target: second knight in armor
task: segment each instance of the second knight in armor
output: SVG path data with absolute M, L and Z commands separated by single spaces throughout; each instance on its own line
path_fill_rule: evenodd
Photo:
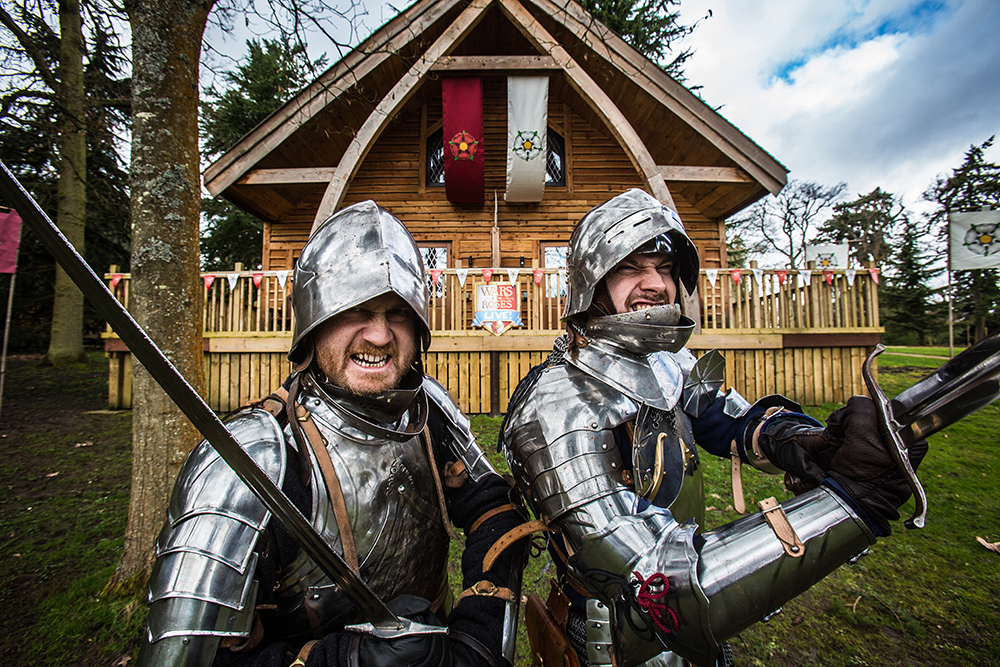
M 552 355 L 521 382 L 511 400 L 501 437 L 511 470 L 536 513 L 554 532 L 549 544 L 571 603 L 567 633 L 581 664 L 632 666 L 650 660 L 677 665 L 683 659 L 702 666 L 727 663 L 725 640 L 768 615 L 887 533 L 910 490 L 878 435 L 873 403 L 858 396 L 831 416 L 825 429 L 784 396 L 769 396 L 751 405 L 735 392 L 721 393 L 720 358 L 714 351 L 697 360 L 685 346 L 695 323 L 683 314 L 682 303 L 695 292 L 699 266 L 698 254 L 675 212 L 640 190 L 631 190 L 593 209 L 580 221 L 571 238 L 568 257 L 567 334 L 558 340 Z M 783 503 L 764 504 L 760 512 L 703 534 L 698 527 L 703 509 L 699 449 L 768 472 L 782 472 L 803 493 Z M 927 445 L 911 450 L 911 459 L 918 463 Z
M 260 667 L 359 665 L 503 665 L 512 661 L 523 548 L 507 548 L 487 568 L 483 560 L 492 545 L 523 521 L 506 483 L 489 464 L 469 430 L 469 423 L 444 388 L 422 372 L 421 351 L 428 348 L 427 289 L 418 248 L 400 221 L 370 201 L 351 206 L 331 217 L 310 238 L 297 262 L 292 293 L 295 322 L 290 357 L 295 370 L 281 391 L 226 422 L 239 442 L 372 591 L 396 613 L 428 626 L 446 624 L 447 631 L 384 638 L 344 628 L 367 621 L 338 585 L 330 580 L 209 445 L 203 442 L 188 457 L 175 486 L 149 586 L 148 642 L 140 654 L 139 665 L 249 665 Z M 448 541 L 452 523 L 465 530 L 466 544 L 462 565 L 464 591 L 454 601 L 447 582 Z

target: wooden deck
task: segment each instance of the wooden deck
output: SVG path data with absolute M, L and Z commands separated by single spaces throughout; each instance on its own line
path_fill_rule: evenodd
M 688 347 L 698 354 L 717 347 L 726 357 L 727 382 L 750 400 L 778 392 L 807 404 L 844 401 L 851 395 L 865 392 L 859 369 L 869 349 L 880 340 L 877 287 L 869 271 L 811 271 L 809 283 L 791 271 L 782 278 L 776 271 L 743 269 L 738 278 L 723 268 L 713 279 L 703 269 L 700 279 L 700 332 L 693 335 Z M 520 314 L 524 324 L 498 337 L 472 326 L 476 286 L 487 283 L 481 269 L 444 269 L 432 291 L 429 314 L 433 337 L 430 351 L 424 357 L 425 370 L 444 384 L 468 414 L 503 412 L 518 380 L 547 355 L 560 331 L 565 275 L 563 270 L 508 269 L 494 268 L 490 282 L 517 283 L 520 295 Z M 290 271 L 235 271 L 204 273 L 204 339 L 207 398 L 210 407 L 223 413 L 269 393 L 284 380 L 291 368 L 285 356 L 291 340 Z M 131 406 L 131 356 L 110 330 L 104 337 L 110 362 L 109 404 L 113 409 Z M 105 276 L 117 297 L 128 305 L 129 275 L 110 273 Z

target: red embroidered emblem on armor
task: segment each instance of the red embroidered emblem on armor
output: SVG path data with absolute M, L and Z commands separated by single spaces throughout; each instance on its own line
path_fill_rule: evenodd
M 664 599 L 667 595 L 669 590 L 669 583 L 665 575 L 657 572 L 645 580 L 639 572 L 635 571 L 633 573 L 640 588 L 636 594 L 636 600 L 640 608 L 650 615 L 655 625 L 663 632 L 672 633 L 678 629 L 679 623 L 676 613 L 660 600 Z M 653 591 L 659 589 L 657 593 Z
M 453 136 L 449 143 L 450 151 L 454 160 L 463 160 L 474 161 L 475 154 L 478 148 L 478 140 L 472 135 L 464 131 L 460 131 Z

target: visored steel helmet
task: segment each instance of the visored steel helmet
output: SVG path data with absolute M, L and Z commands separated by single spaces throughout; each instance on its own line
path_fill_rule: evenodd
M 650 195 L 638 189 L 631 189 L 590 210 L 578 223 L 570 239 L 567 259 L 568 291 L 563 320 L 585 311 L 591 306 L 596 288 L 611 269 L 633 252 L 660 252 L 673 258 L 676 275 L 689 294 L 696 288 L 699 268 L 699 260 L 697 250 L 685 231 L 682 223 L 675 212 Z
M 429 348 L 428 296 L 422 259 L 415 241 L 400 220 L 374 202 L 369 200 L 345 208 L 327 219 L 309 239 L 295 265 L 292 294 L 292 307 L 296 318 L 289 360 L 300 362 L 309 353 L 308 334 L 321 323 L 334 316 L 379 295 L 391 292 L 401 297 L 417 314 L 423 350 Z

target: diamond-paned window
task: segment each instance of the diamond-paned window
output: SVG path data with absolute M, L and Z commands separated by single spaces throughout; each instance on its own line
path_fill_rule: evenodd
M 448 266 L 448 247 L 419 247 L 426 274 L 426 282 L 429 294 L 434 298 L 443 298 L 446 293 L 446 279 L 443 275 L 440 277 L 436 286 L 430 273 L 430 269 L 446 269 Z
M 566 186 L 565 159 L 565 142 L 561 135 L 548 127 L 547 134 L 547 148 L 545 184 L 552 186 Z M 428 137 L 426 147 L 427 162 L 426 167 L 426 186 L 431 187 L 441 187 L 445 185 L 444 168 L 444 152 L 443 129 L 439 129 Z
M 568 247 L 566 246 L 554 246 L 548 245 L 543 247 L 544 252 L 543 256 L 544 268 L 550 269 L 555 268 L 566 268 Z M 565 297 L 567 292 L 567 284 L 565 278 L 565 271 L 561 274 L 546 274 L 545 279 L 545 297 Z

